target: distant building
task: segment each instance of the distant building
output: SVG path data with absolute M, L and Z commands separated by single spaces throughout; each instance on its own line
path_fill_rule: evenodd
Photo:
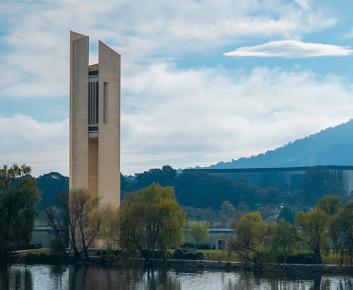
M 209 239 L 203 242 L 209 244 L 212 249 L 225 249 L 227 244 L 227 243 L 230 239 L 235 237 L 235 233 L 234 229 L 230 228 L 209 228 L 208 231 L 209 235 Z M 185 243 L 193 243 L 195 242 L 191 236 L 190 233 L 190 229 L 185 229 L 184 231 Z
M 100 41 L 98 49 L 99 55 L 97 64 L 89 65 L 89 37 L 75 32 L 70 32 L 70 150 L 69 189 L 85 189 L 101 198 L 102 203 L 118 207 L 120 203 L 120 76 L 121 58 L 119 54 Z
M 233 169 L 186 169 L 182 172 L 197 172 L 227 178 L 236 181 L 245 181 L 254 187 L 258 188 L 273 187 L 285 192 L 294 191 L 300 188 L 302 178 L 306 170 L 312 167 L 284 167 L 282 168 L 255 168 Z M 319 166 L 333 173 L 342 185 L 345 191 L 349 194 L 351 194 L 353 190 L 353 166 Z

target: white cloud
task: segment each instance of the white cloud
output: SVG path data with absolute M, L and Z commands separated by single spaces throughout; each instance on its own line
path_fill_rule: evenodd
M 292 2 L 285 2 L 278 0 L 246 0 L 242 1 L 222 0 L 191 1 L 187 0 L 169 1 L 160 0 L 154 1 L 84 1 L 72 0 L 52 1 L 15 1 L 5 0 L 0 2 L 0 24 L 4 33 L 0 41 L 0 61 L 6 74 L 0 78 L 1 91 L 0 96 L 9 98 L 66 96 L 68 92 L 68 31 L 73 30 L 92 36 L 91 44 L 101 39 L 123 54 L 124 68 L 126 69 L 135 64 L 163 57 L 175 57 L 196 52 L 209 53 L 223 46 L 236 43 L 242 39 L 253 38 L 262 39 L 270 37 L 300 37 L 305 34 L 331 27 L 336 23 L 336 19 L 320 8 L 306 10 Z M 94 44 L 92 52 L 92 61 L 97 60 Z
M 309 43 L 293 40 L 284 40 L 280 41 L 274 41 L 250 47 L 241 47 L 235 50 L 223 54 L 227 56 L 244 57 L 270 57 L 293 58 L 323 57 L 324 56 L 347 56 L 352 54 L 353 52 L 352 48 L 348 46 L 340 46 L 329 44 L 313 43 Z
M 125 93 L 122 103 L 125 110 L 122 116 L 122 173 L 132 173 L 158 166 L 169 164 L 177 168 L 199 165 L 205 165 L 262 152 L 284 144 L 299 137 L 303 137 L 327 127 L 336 125 L 351 118 L 353 109 L 353 88 L 343 80 L 330 76 L 319 78 L 309 72 L 289 72 L 279 69 L 257 68 L 249 73 L 221 68 L 207 69 L 178 69 L 172 63 L 158 63 L 124 75 Z M 0 133 L 3 137 L 0 146 L 0 163 L 27 163 L 33 166 L 35 174 L 43 173 L 54 170 L 67 174 L 68 162 L 68 121 L 54 122 L 40 122 L 28 116 L 16 115 L 12 117 L 0 117 Z
M 58 171 L 67 174 L 68 170 L 68 120 L 56 122 L 40 122 L 28 116 L 18 114 L 11 117 L 0 116 L 0 135 L 2 136 L 0 144 L 0 165 L 16 163 L 19 164 L 26 164 L 32 166 L 35 175 L 52 171 Z
M 346 121 L 352 117 L 353 104 L 352 100 L 353 88 L 343 80 L 328 76 L 322 79 L 308 72 L 287 72 L 279 69 L 257 68 L 248 74 L 224 69 L 198 69 L 180 70 L 171 64 L 157 64 L 126 77 L 124 81 L 126 86 L 126 95 L 122 105 L 130 109 L 123 115 L 123 136 L 122 167 L 125 172 L 134 172 L 137 168 L 144 169 L 169 163 L 176 167 L 185 167 L 193 165 L 205 165 L 216 162 L 253 154 L 277 147 L 297 138 Z
M 253 0 L 151 1 L 80 1 L 76 0 L 48 1 L 16 1 L 5 0 L 0 2 L 0 23 L 1 27 L 0 52 L 1 69 L 4 73 L 0 79 L 0 98 L 68 97 L 69 88 L 68 75 L 69 30 L 74 30 L 91 36 L 91 44 L 101 39 L 123 54 L 123 101 L 122 169 L 124 173 L 130 173 L 169 163 L 177 168 L 200 164 L 208 164 L 261 152 L 323 128 L 337 124 L 351 117 L 352 89 L 341 80 L 330 78 L 321 80 L 306 72 L 289 73 L 285 71 L 257 68 L 248 74 L 237 71 L 230 71 L 220 67 L 207 69 L 178 69 L 173 64 L 161 63 L 161 59 L 182 57 L 194 53 L 211 53 L 223 47 L 243 43 L 250 38 L 259 40 L 284 38 L 301 39 L 303 35 L 331 27 L 337 22 L 330 13 L 319 8 L 299 6 L 292 1 L 268 0 Z M 0 116 L 0 133 L 2 137 L 0 144 L 0 164 L 18 162 L 33 165 L 35 174 L 56 170 L 67 174 L 68 163 L 68 121 L 52 122 L 41 122 L 23 114 L 10 117 Z M 91 51 L 92 61 L 96 60 L 94 44 Z

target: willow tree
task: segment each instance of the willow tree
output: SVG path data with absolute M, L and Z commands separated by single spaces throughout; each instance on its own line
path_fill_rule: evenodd
M 259 266 L 264 262 L 269 262 L 267 257 L 265 257 L 268 248 L 269 249 L 274 226 L 267 223 L 262 219 L 260 212 L 249 212 L 241 217 L 235 226 L 236 238 L 230 242 L 230 248 L 236 252 L 243 261 L 247 262 L 251 262 Z
M 0 253 L 5 254 L 9 251 L 23 247 L 30 242 L 31 238 L 34 221 L 36 215 L 35 206 L 39 199 L 40 194 L 36 186 L 36 179 L 30 176 L 31 168 L 25 165 L 20 166 L 14 165 L 10 167 L 4 165 L 0 170 L 0 245 Z
M 193 222 L 189 222 L 189 224 L 190 234 L 197 244 L 203 241 L 204 241 L 208 240 L 210 236 L 208 230 L 207 224 L 203 222 L 195 221 L 191 221 Z
M 353 265 L 353 203 L 350 203 L 336 215 L 333 218 L 329 228 L 329 235 L 331 239 L 333 248 L 337 256 L 339 264 Z
M 122 249 L 130 253 L 137 253 L 143 256 L 147 264 L 151 264 L 156 248 L 165 252 L 169 248 L 173 248 L 177 247 L 181 244 L 183 237 L 183 226 L 185 222 L 185 217 L 175 197 L 174 189 L 171 187 L 162 187 L 157 184 L 153 184 L 148 187 L 137 192 L 127 194 L 121 203 L 119 211 L 119 230 L 120 234 L 119 239 L 120 245 Z
M 329 220 L 324 210 L 320 208 L 314 208 L 307 212 L 298 212 L 296 216 L 296 223 L 298 230 L 298 238 L 305 244 L 309 247 L 314 254 L 317 263 L 322 263 L 322 252 L 327 250 L 328 246 L 328 230 Z

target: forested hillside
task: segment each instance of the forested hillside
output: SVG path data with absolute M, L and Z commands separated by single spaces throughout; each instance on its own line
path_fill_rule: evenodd
M 317 165 L 353 165 L 353 120 L 350 121 L 332 128 L 325 129 L 320 132 L 295 141 L 271 151 L 247 158 L 241 158 L 237 160 L 233 160 L 228 162 L 221 162 L 209 167 L 212 168 L 245 168 L 268 167 L 314 166 Z
M 58 204 L 58 200 L 61 194 L 68 192 L 69 182 L 69 178 L 60 174 L 56 172 L 52 172 L 47 174 L 42 175 L 37 178 L 37 186 L 41 193 L 41 198 L 39 203 L 37 207 L 40 212 L 51 206 Z

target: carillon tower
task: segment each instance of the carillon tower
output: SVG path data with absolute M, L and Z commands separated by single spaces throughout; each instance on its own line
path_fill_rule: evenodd
M 83 188 L 100 197 L 102 204 L 116 207 L 120 206 L 120 88 L 121 56 L 99 40 L 99 60 L 98 64 L 89 65 L 89 37 L 75 32 L 70 32 L 70 163 L 69 173 L 70 177 L 70 190 Z

